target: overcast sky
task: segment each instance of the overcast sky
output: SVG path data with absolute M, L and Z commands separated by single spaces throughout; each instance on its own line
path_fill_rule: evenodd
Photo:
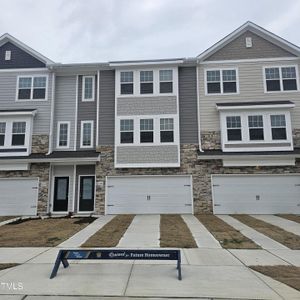
M 0 33 L 9 33 L 56 62 L 68 63 L 75 62 L 95 62 L 119 60 L 188 57 L 195 56 L 228 34 L 248 20 L 249 20 L 300 46 L 300 0 L 294 0 L 191 0 L 43 0 L 0 0 L 1 6 Z

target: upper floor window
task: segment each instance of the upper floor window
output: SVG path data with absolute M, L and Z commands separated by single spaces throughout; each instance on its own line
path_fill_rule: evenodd
M 207 94 L 222 94 L 237 93 L 238 88 L 237 87 L 237 73 L 236 69 L 224 69 L 222 70 L 207 70 L 206 73 L 206 78 L 207 86 L 206 88 Z
M 153 94 L 153 71 L 140 71 L 140 93 L 143 94 Z
M 294 91 L 298 89 L 297 84 L 297 75 L 296 68 L 295 66 L 291 66 L 289 67 L 271 67 L 265 68 L 265 72 L 266 90 L 267 92 L 278 91 Z
M 46 98 L 46 94 L 47 76 L 23 76 L 18 78 L 18 84 L 17 99 L 20 100 L 45 100 Z
M 133 71 L 123 71 L 125 72 L 120 72 L 120 93 L 123 95 L 129 94 L 133 94 L 134 90 L 133 83 Z
M 153 124 L 153 119 L 141 119 L 140 122 L 140 143 L 153 143 L 153 129 L 154 131 Z
M 26 123 L 27 122 L 13 122 L 12 133 L 12 146 L 23 146 L 25 143 L 26 124 Z
M 68 148 L 69 146 L 70 127 L 70 123 L 68 122 L 59 122 L 58 125 L 58 136 L 57 147 L 60 148 Z
M 285 140 L 287 139 L 286 126 L 286 120 L 285 115 L 271 115 L 271 123 L 272 139 L 275 140 Z
M 174 142 L 174 119 L 172 118 L 164 118 L 160 119 L 160 141 L 161 143 L 170 142 Z
M 261 115 L 251 115 L 249 116 L 248 117 L 248 121 L 249 135 L 249 139 L 252 140 L 264 140 L 264 131 L 263 120 L 263 116 Z
M 131 119 L 123 119 L 125 120 L 120 120 L 120 143 L 133 143 L 134 141 L 134 121 Z
M 160 84 L 159 89 L 160 89 L 160 93 L 172 93 L 173 91 L 173 71 L 171 70 L 160 70 L 159 73 Z
M 241 117 L 239 116 L 228 116 L 226 117 L 227 133 L 227 140 L 230 141 L 241 141 L 242 139 L 241 121 Z
M 5 142 L 5 137 L 6 127 L 6 123 L 4 122 L 0 122 L 0 146 L 4 146 Z
M 95 77 L 93 76 L 84 76 L 83 79 L 83 95 L 82 100 L 85 101 L 94 101 L 95 87 Z
M 89 148 L 93 147 L 93 121 L 82 121 L 81 124 L 81 139 L 80 146 L 83 148 Z

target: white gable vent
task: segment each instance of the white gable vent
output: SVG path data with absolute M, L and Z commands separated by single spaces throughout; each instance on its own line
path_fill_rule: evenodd
M 251 48 L 252 46 L 252 38 L 250 37 L 246 37 L 245 41 L 246 43 L 246 48 Z
M 8 60 L 6 61 L 11 60 L 11 52 L 12 51 L 8 50 L 6 51 L 5 52 L 5 60 Z

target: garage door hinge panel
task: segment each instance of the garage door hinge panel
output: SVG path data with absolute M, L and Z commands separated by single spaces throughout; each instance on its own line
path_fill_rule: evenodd
M 106 187 L 110 188 L 114 187 L 114 185 L 109 185 Z
M 184 186 L 188 187 L 192 186 L 190 184 L 185 184 Z

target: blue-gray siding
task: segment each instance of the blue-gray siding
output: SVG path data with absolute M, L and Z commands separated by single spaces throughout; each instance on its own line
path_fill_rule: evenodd
M 180 140 L 181 144 L 192 143 L 198 143 L 198 128 L 197 105 L 197 86 L 196 67 L 180 67 L 179 70 L 179 107 L 180 129 Z
M 99 145 L 114 145 L 114 133 L 115 111 L 115 72 L 110 70 L 106 71 L 100 71 L 100 85 L 99 94 L 100 98 L 99 109 Z
M 0 69 L 26 68 L 41 68 L 46 67 L 45 63 L 42 62 L 37 59 L 21 49 L 10 42 L 6 43 L 0 47 Z M 5 60 L 5 52 L 7 51 L 11 51 L 11 60 Z

